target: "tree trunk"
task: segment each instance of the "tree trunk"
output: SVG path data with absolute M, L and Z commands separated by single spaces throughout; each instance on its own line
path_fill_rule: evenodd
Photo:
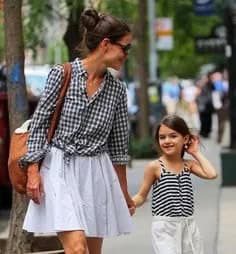
M 140 139 L 143 139 L 149 136 L 149 121 L 148 98 L 148 65 L 147 61 L 148 57 L 147 50 L 148 52 L 147 35 L 147 1 L 139 0 L 138 4 L 138 8 L 139 16 L 137 33 L 138 39 L 138 48 L 137 57 L 139 65 L 138 72 L 140 84 L 139 93 L 139 133 Z
M 79 32 L 79 21 L 82 10 L 83 12 L 84 6 L 83 1 L 79 0 L 76 1 L 72 0 L 66 0 L 67 5 L 70 11 L 70 15 L 69 16 L 67 30 L 63 38 L 66 45 L 67 45 L 69 57 L 69 61 L 71 61 L 77 57 L 79 52 L 75 49 L 78 45 L 79 41 L 81 41 L 81 36 Z
M 22 29 L 22 18 L 21 14 L 22 0 L 8 0 L 4 2 L 4 12 L 5 34 L 5 47 L 6 55 L 7 77 L 8 101 L 10 129 L 11 133 L 12 133 L 14 129 L 20 126 L 28 117 L 28 105 L 25 82 L 24 71 L 24 49 Z M 22 224 L 27 205 L 27 200 L 25 197 L 14 192 L 13 195 L 13 200 L 10 221 L 10 232 L 6 248 L 5 253 L 10 254 L 22 254 L 26 252 L 30 249 L 32 235 L 22 231 Z

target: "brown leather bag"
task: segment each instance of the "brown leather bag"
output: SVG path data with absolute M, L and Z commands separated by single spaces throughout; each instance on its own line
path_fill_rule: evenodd
M 27 142 L 29 135 L 28 127 L 31 120 L 27 120 L 20 128 L 16 129 L 12 135 L 11 139 L 9 155 L 8 162 L 8 170 L 10 179 L 12 186 L 18 193 L 22 194 L 26 194 L 27 174 L 27 169 L 20 168 L 19 163 L 19 159 L 25 155 L 27 151 Z M 70 84 L 71 74 L 72 68 L 70 63 L 64 63 L 63 66 L 64 72 L 64 76 L 61 87 L 55 110 L 52 116 L 50 125 L 47 137 L 48 143 L 50 143 L 52 139 L 57 125 L 60 117 L 60 113 L 64 102 L 65 95 Z

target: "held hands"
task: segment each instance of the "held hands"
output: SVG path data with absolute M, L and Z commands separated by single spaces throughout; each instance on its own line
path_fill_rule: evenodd
M 131 216 L 135 213 L 136 207 L 134 202 L 129 195 L 126 197 L 125 197 L 129 211 Z
M 135 210 L 135 205 L 128 192 L 127 182 L 126 173 L 126 167 L 127 166 L 123 165 L 114 164 L 114 168 L 118 177 L 118 178 L 120 185 L 122 191 L 125 199 L 131 216 L 134 214 Z
M 194 135 L 191 135 L 187 144 L 184 145 L 184 147 L 185 151 L 191 155 L 193 155 L 199 151 L 199 137 Z
M 38 163 L 34 163 L 29 165 L 27 171 L 27 184 L 26 188 L 27 196 L 31 199 L 37 204 L 40 204 L 40 200 L 43 194 L 43 189 L 41 177 L 39 171 L 39 167 Z
M 122 189 L 126 202 L 131 216 L 135 213 L 136 207 L 134 202 L 131 198 L 126 188 L 124 189 L 123 187 Z

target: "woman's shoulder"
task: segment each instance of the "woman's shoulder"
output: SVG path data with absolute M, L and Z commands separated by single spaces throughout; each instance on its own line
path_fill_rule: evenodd
M 44 94 L 46 94 L 50 91 L 58 91 L 59 88 L 64 74 L 63 73 L 63 66 L 58 64 L 57 65 L 53 65 L 50 69 L 48 73 L 46 82 L 44 90 Z
M 66 64 L 70 64 L 71 66 L 71 78 L 78 72 L 85 72 L 79 64 L 80 64 L 79 59 L 75 59 L 74 61 L 70 62 L 65 62 L 62 64 L 56 64 L 52 66 L 49 73 L 49 77 L 55 79 L 60 78 L 61 80 L 64 76 L 66 74 L 64 73 L 69 71 L 68 65 Z
M 111 72 L 112 71 L 108 69 L 107 72 L 107 78 L 109 82 L 113 87 L 114 89 L 114 86 L 122 90 L 122 91 L 126 91 L 127 87 L 127 86 L 126 82 L 122 80 L 117 77 L 116 76 L 116 75 Z
M 57 77 L 62 76 L 64 71 L 63 67 L 64 66 L 60 64 L 57 64 L 53 65 L 50 69 L 48 77 L 50 78 L 54 78 Z

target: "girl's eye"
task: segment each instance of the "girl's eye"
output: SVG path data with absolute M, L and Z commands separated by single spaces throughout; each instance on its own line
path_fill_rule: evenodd
M 164 139 L 166 137 L 162 136 L 159 136 L 159 139 Z

